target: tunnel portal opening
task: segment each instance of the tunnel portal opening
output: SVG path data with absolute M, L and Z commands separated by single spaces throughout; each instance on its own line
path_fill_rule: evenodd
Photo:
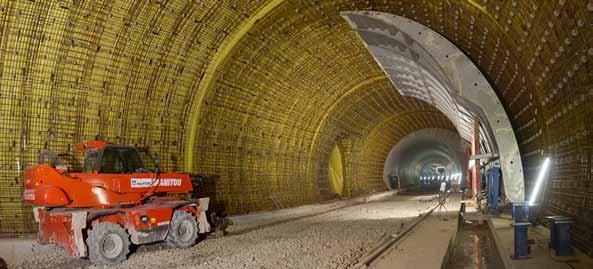
M 390 179 L 396 177 L 400 180 L 401 188 L 411 192 L 433 192 L 439 190 L 441 183 L 445 183 L 448 189 L 453 185 L 462 185 L 464 179 L 463 173 L 467 168 L 464 151 L 467 146 L 467 142 L 460 137 L 459 134 L 449 130 L 441 129 L 422 129 L 405 137 L 392 148 L 384 164 L 384 178 L 388 187 L 390 184 Z

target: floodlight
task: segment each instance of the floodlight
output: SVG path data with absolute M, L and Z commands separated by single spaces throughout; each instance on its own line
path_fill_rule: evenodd
M 542 166 L 539 174 L 537 178 L 536 183 L 529 200 L 529 205 L 533 205 L 539 193 L 544 180 L 546 174 L 550 163 L 550 159 L 546 158 Z

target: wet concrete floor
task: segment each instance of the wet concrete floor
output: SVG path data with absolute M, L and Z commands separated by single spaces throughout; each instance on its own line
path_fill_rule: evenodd
M 493 239 L 486 223 L 480 225 L 471 223 L 461 223 L 457 233 L 456 244 L 446 269 L 464 269 L 487 268 L 505 268 L 496 247 L 495 243 Z

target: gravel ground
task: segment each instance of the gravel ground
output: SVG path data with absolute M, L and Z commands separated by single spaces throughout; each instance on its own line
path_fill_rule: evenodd
M 219 238 L 209 238 L 188 249 L 173 249 L 160 244 L 140 247 L 124 262 L 114 268 L 323 268 L 346 268 L 357 263 L 358 259 L 375 246 L 380 239 L 401 229 L 414 218 L 435 204 L 431 202 L 422 202 L 428 197 L 396 196 L 390 200 L 356 205 L 340 209 L 319 215 L 300 219 L 251 231 L 241 234 Z M 68 257 L 65 251 L 58 247 L 50 248 L 39 248 L 31 258 L 22 263 L 10 266 L 17 268 L 104 268 L 92 264 L 87 260 Z

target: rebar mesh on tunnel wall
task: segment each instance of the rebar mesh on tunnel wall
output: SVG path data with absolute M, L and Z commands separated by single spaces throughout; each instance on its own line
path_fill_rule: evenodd
M 80 154 L 72 157 L 72 145 L 100 134 L 110 142 L 150 147 L 160 153 L 164 169 L 171 170 L 181 169 L 182 157 L 182 136 L 185 126 L 186 103 L 191 102 L 191 92 L 205 64 L 220 42 L 221 32 L 228 31 L 245 19 L 241 14 L 250 13 L 257 7 L 257 3 L 243 3 L 238 10 L 231 4 L 219 1 L 202 4 L 198 1 L 171 1 L 164 7 L 163 3 L 139 1 L 8 1 L 0 4 L 0 22 L 2 26 L 1 52 L 0 127 L 2 131 L 0 135 L 0 234 L 31 232 L 37 230 L 30 208 L 22 207 L 22 170 L 35 162 L 37 153 L 46 148 L 63 155 L 75 166 L 80 162 Z M 209 20 L 207 27 L 201 22 Z
M 495 87 L 511 119 L 520 147 L 528 181 L 536 176 L 538 166 L 545 155 L 560 160 L 550 179 L 558 184 L 551 189 L 552 207 L 557 213 L 570 215 L 587 210 L 592 192 L 590 163 L 592 132 L 591 128 L 592 70 L 591 28 L 593 7 L 589 1 L 366 1 L 286 1 L 255 25 L 217 73 L 213 96 L 205 99 L 204 106 L 216 106 L 222 109 L 205 110 L 197 123 L 200 136 L 191 152 L 202 159 L 195 161 L 194 172 L 221 172 L 221 194 L 238 212 L 259 210 L 273 206 L 271 202 L 257 203 L 255 197 L 284 196 L 290 206 L 319 200 L 317 164 L 323 162 L 317 153 L 318 141 L 335 140 L 345 125 L 364 129 L 363 121 L 375 122 L 375 112 L 394 112 L 387 106 L 403 106 L 402 110 L 415 111 L 424 109 L 418 103 L 393 99 L 387 93 L 374 95 L 369 103 L 383 104 L 379 110 L 345 103 L 347 108 L 329 114 L 348 113 L 345 121 L 332 123 L 332 128 L 317 130 L 331 104 L 357 85 L 364 84 L 360 93 L 375 87 L 364 82 L 383 75 L 339 15 L 339 11 L 358 10 L 377 10 L 407 17 L 433 28 L 457 45 L 478 65 Z M 163 156 L 164 165 L 171 169 L 183 162 L 187 116 L 206 67 L 226 39 L 267 1 L 231 1 L 95 1 L 89 2 L 37 1 L 8 1 L 1 5 L 0 14 L 3 33 L 1 44 L 2 66 L 0 137 L 0 234 L 35 230 L 29 209 L 21 207 L 21 168 L 32 163 L 37 152 L 45 147 L 62 153 L 83 136 L 89 138 L 100 132 L 112 142 L 154 146 Z M 574 238 L 582 248 L 591 248 L 585 242 L 593 241 L 593 223 L 579 215 Z M 299 184 L 295 190 L 288 185 L 282 189 L 268 188 L 266 182 L 274 186 L 292 182 Z M 357 131 L 348 134 L 361 138 Z M 353 147 L 353 157 L 360 150 Z M 352 168 L 360 165 L 352 160 Z

